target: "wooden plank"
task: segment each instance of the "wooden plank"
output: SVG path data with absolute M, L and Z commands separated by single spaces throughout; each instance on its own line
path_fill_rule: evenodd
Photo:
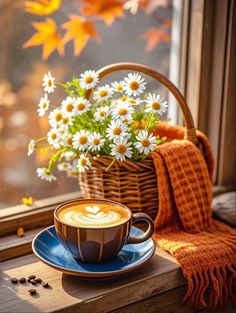
M 137 313 L 135 312 L 144 313 L 170 312 L 173 313 L 189 313 L 194 312 L 186 306 L 187 305 L 182 304 L 182 300 L 186 292 L 187 286 L 181 286 L 183 287 L 176 288 L 170 291 L 165 292 L 147 299 L 139 301 L 135 303 L 116 310 L 112 311 L 112 313 Z
M 0 220 L 0 237 L 7 236 L 12 234 L 16 234 L 18 228 L 22 227 L 27 230 L 38 228 L 43 226 L 45 227 L 53 224 L 53 212 L 56 207 L 60 204 L 66 201 L 78 198 L 81 196 L 80 192 L 71 193 L 56 197 L 48 198 L 50 199 L 40 200 L 38 205 L 33 207 L 28 207 L 28 212 L 24 206 L 18 206 L 14 208 L 4 209 L 5 213 L 2 213 Z M 21 213 L 21 208 L 23 210 Z
M 3 312 L 69 312 L 91 312 L 95 313 L 111 311 L 130 304 L 174 288 L 185 285 L 185 281 L 182 275 L 179 267 L 174 258 L 160 249 L 157 249 L 156 253 L 152 259 L 141 268 L 125 275 L 114 279 L 102 280 L 84 280 L 63 274 L 51 268 L 37 259 L 34 255 L 29 255 L 1 263 L 0 264 L 1 271 L 0 278 L 0 311 Z M 34 274 L 49 282 L 52 288 L 48 290 L 41 287 L 36 287 L 39 293 L 37 297 L 30 296 L 27 291 L 30 285 L 11 285 L 10 278 L 30 275 Z
M 21 256 L 31 253 L 32 253 L 32 246 L 31 248 L 32 241 L 36 234 L 41 231 L 44 227 L 43 228 L 39 228 L 27 231 L 25 233 L 24 237 L 19 237 L 16 235 L 12 235 L 0 238 L 0 261 L 4 261 Z

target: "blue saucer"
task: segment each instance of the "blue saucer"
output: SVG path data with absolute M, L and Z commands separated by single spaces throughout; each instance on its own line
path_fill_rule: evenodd
M 129 244 L 125 245 L 115 258 L 111 261 L 101 264 L 87 264 L 76 261 L 70 254 L 61 244 L 57 236 L 54 226 L 51 226 L 37 234 L 32 243 L 33 252 L 45 263 L 54 268 L 67 274 L 74 275 L 86 278 L 102 278 L 116 276 L 138 268 L 149 260 L 153 255 L 155 251 L 155 243 L 151 238 L 144 242 L 139 244 Z M 137 228 L 132 226 L 131 231 L 131 236 L 139 236 L 143 234 L 143 231 Z

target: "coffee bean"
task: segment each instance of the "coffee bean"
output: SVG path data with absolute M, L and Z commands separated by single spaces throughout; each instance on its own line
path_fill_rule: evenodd
M 16 278 L 11 278 L 11 282 L 14 284 L 17 284 L 18 283 L 18 279 Z
M 37 285 L 37 281 L 35 279 L 31 279 L 30 282 L 32 285 Z
M 27 281 L 28 282 L 30 283 L 31 281 L 32 280 L 28 278 Z
M 26 283 L 26 279 L 23 277 L 19 279 L 19 282 L 22 283 Z
M 37 278 L 34 280 L 38 283 L 41 283 L 42 281 L 42 279 L 41 278 Z
M 27 277 L 31 280 L 36 278 L 36 276 L 35 275 L 31 275 Z
M 30 289 L 27 291 L 31 294 L 29 295 L 35 295 L 37 293 L 36 289 L 32 289 L 34 288 Z
M 49 286 L 50 285 L 46 282 L 42 282 L 42 286 L 45 288 L 48 288 Z

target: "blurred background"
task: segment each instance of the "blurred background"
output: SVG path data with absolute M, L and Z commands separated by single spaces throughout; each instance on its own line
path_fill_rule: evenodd
M 42 76 L 50 70 L 57 81 L 65 81 L 73 75 L 77 76 L 86 69 L 98 69 L 108 64 L 123 61 L 131 61 L 145 64 L 157 70 L 175 82 L 176 60 L 178 56 L 178 25 L 173 29 L 174 25 L 178 19 L 178 8 L 174 8 L 171 0 L 119 1 L 112 0 L 92 1 L 53 1 L 43 0 L 39 1 L 7 0 L 0 0 L 0 27 L 1 31 L 0 48 L 0 189 L 0 209 L 13 205 L 20 204 L 22 197 L 32 197 L 37 200 L 79 189 L 77 179 L 66 177 L 66 173 L 58 173 L 58 181 L 50 183 L 41 180 L 37 177 L 36 168 L 44 166 L 48 160 L 46 152 L 42 150 L 27 157 L 27 147 L 30 139 L 44 136 L 48 128 L 47 118 L 40 118 L 36 112 L 39 99 L 44 94 L 42 86 Z M 58 51 L 54 51 L 46 57 L 42 55 L 42 49 L 46 43 L 38 41 L 34 46 L 29 40 L 37 31 L 31 24 L 37 22 L 44 23 L 49 18 L 56 22 L 59 39 L 66 33 L 62 25 L 70 20 L 70 15 L 79 15 L 89 20 L 92 24 L 100 38 L 99 42 L 89 37 L 80 53 L 75 55 L 72 40 L 64 45 L 64 55 L 59 55 Z M 151 82 L 152 89 L 167 97 L 167 93 L 156 82 Z M 53 97 L 54 102 L 59 104 L 65 94 L 57 88 L 57 92 Z M 175 107 L 169 114 L 169 118 L 175 122 L 177 118 Z M 54 3 L 56 8 L 50 7 Z

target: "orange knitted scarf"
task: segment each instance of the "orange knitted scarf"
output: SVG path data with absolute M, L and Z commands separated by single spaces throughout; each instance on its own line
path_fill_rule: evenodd
M 198 138 L 205 150 L 205 160 L 197 147 L 189 141 L 176 139 L 159 146 L 152 155 L 157 174 L 157 179 L 159 203 L 158 212 L 155 222 L 156 229 L 155 238 L 160 247 L 167 251 L 176 258 L 182 269 L 183 275 L 187 279 L 188 289 L 183 301 L 188 303 L 192 308 L 207 307 L 214 308 L 218 306 L 223 307 L 230 301 L 236 302 L 236 233 L 227 226 L 211 218 L 212 183 L 210 178 L 213 167 L 213 159 L 209 144 L 206 138 L 202 133 L 198 131 Z M 160 136 L 166 135 L 170 138 L 183 138 L 183 128 L 165 125 L 161 123 L 157 131 Z

